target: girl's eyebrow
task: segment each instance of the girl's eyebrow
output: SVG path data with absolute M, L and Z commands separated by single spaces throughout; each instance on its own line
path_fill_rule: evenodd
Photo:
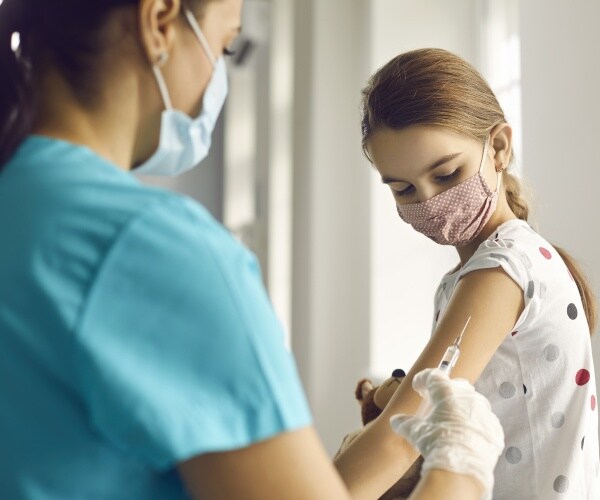
M 458 151 L 457 153 L 449 154 L 444 156 L 440 158 L 428 167 L 427 166 L 426 171 L 431 171 L 445 163 L 454 159 L 463 153 Z M 402 180 L 388 177 L 382 177 L 382 183 L 387 184 L 395 182 L 407 182 Z

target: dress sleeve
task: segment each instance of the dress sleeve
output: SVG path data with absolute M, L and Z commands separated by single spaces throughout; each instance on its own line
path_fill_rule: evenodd
M 539 305 L 539 299 L 544 293 L 543 286 L 532 271 L 533 265 L 526 252 L 521 249 L 510 239 L 485 240 L 479 247 L 473 256 L 459 272 L 459 280 L 471 272 L 481 269 L 486 269 L 499 267 L 523 290 L 524 300 L 524 310 L 514 328 L 518 329 L 530 318 L 536 317 L 533 312 Z
M 183 460 L 208 452 L 239 449 L 282 432 L 311 425 L 311 418 L 291 353 L 286 347 L 283 332 L 265 292 L 255 257 L 233 238 L 199 206 L 187 200 L 176 198 L 160 204 L 130 222 L 111 247 L 90 290 L 76 332 L 80 389 L 93 426 L 115 445 L 159 469 L 168 468 Z

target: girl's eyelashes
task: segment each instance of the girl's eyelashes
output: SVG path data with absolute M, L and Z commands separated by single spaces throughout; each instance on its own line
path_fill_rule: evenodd
M 460 169 L 456 169 L 455 171 L 447 175 L 439 176 L 436 177 L 436 180 L 443 183 L 445 182 L 449 182 L 456 178 L 460 172 Z
M 441 183 L 445 183 L 450 182 L 457 178 L 460 173 L 461 169 L 459 167 L 451 173 L 446 175 L 435 176 L 437 182 Z M 394 195 L 402 197 L 404 196 L 408 196 L 414 193 L 415 189 L 413 185 L 410 185 L 403 189 L 399 190 L 393 189 Z
M 405 188 L 402 190 L 394 190 L 394 194 L 398 196 L 407 196 L 413 193 L 415 189 L 413 185 L 409 185 L 409 186 Z

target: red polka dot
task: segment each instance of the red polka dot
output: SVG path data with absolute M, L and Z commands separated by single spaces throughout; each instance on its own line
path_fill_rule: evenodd
M 577 373 L 575 379 L 577 385 L 582 386 L 588 383 L 590 379 L 590 373 L 588 370 L 584 369 L 580 369 Z
M 592 411 L 594 411 L 596 407 L 596 399 L 595 395 L 592 395 L 591 398 L 591 407 Z
M 547 248 L 540 247 L 539 250 L 542 255 L 547 259 L 551 259 L 552 256 L 549 250 L 545 249 Z

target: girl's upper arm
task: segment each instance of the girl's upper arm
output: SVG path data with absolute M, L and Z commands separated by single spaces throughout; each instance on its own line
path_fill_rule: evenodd
M 455 289 L 451 299 L 432 336 L 422 353 L 396 391 L 380 416 L 358 436 L 336 460 L 336 465 L 354 498 L 371 498 L 379 496 L 408 468 L 417 457 L 417 453 L 408 443 L 393 432 L 389 424 L 389 418 L 398 413 L 415 414 L 421 402 L 421 397 L 412 388 L 412 380 L 415 374 L 426 368 L 437 366 L 449 345 L 453 343 L 462 330 L 470 315 L 471 319 L 461 342 L 461 355 L 452 373 L 452 377 L 468 379 L 472 384 L 477 380 L 503 340 L 517 322 L 525 309 L 525 299 L 522 286 L 510 277 L 504 266 L 507 261 L 502 259 L 497 267 L 488 267 L 471 271 L 464 269 L 465 274 Z M 513 272 L 515 280 L 523 273 Z M 511 261 L 516 266 L 521 265 L 516 261 Z
M 472 317 L 461 341 L 461 355 L 452 373 L 452 378 L 464 378 L 473 383 L 477 380 L 504 339 L 517 322 L 525 307 L 524 294 L 522 288 L 500 267 L 475 270 L 465 275 L 456 287 L 444 314 L 439 321 L 433 335 L 420 356 L 386 407 L 384 414 L 388 417 L 396 413 L 415 413 L 421 401 L 420 396 L 412 390 L 412 379 L 416 373 L 426 368 L 437 366 L 449 345 L 453 343 L 462 330 L 469 317 Z

